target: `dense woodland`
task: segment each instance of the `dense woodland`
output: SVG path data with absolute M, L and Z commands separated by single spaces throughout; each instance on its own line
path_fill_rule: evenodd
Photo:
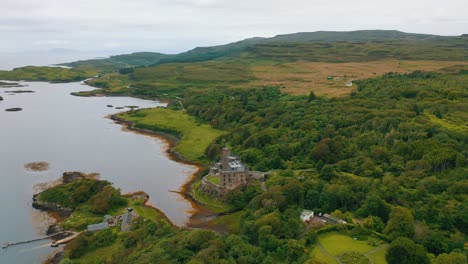
M 280 94 L 277 89 L 266 88 L 246 91 L 232 90 L 213 91 L 209 93 L 188 93 L 184 101 L 188 112 L 199 117 L 217 127 L 233 131 L 220 139 L 207 150 L 207 155 L 214 158 L 222 146 L 229 144 L 253 167 L 259 170 L 316 168 L 319 178 L 297 180 L 293 177 L 280 179 L 278 183 L 291 192 L 275 198 L 290 206 L 329 212 L 336 210 L 351 212 L 360 217 L 370 217 L 385 225 L 376 225 L 373 230 L 386 233 L 391 239 L 400 236 L 409 237 L 422 244 L 431 252 L 437 254 L 463 248 L 463 238 L 468 226 L 467 174 L 468 124 L 467 86 L 468 74 L 451 75 L 435 73 L 416 72 L 408 75 L 388 74 L 382 77 L 358 82 L 359 88 L 350 98 L 332 99 L 317 98 L 313 95 L 296 97 Z
M 81 62 L 73 66 L 83 69 L 109 68 L 128 60 L 129 67 L 90 81 L 91 85 L 102 88 L 94 93 L 121 94 L 143 97 L 173 99 L 172 110 L 184 110 L 200 123 L 206 123 L 226 132 L 209 145 L 205 153 L 208 160 L 217 160 L 222 147 L 229 145 L 252 169 L 271 172 L 264 191 L 255 183 L 231 192 L 224 199 L 240 212 L 240 231 L 235 234 L 222 234 L 207 230 L 191 230 L 174 228 L 164 219 L 149 221 L 139 218 L 132 231 L 124 234 L 106 231 L 82 235 L 68 246 L 70 259 L 76 262 L 103 247 L 110 251 L 99 259 L 105 263 L 320 263 L 309 254 L 321 233 L 336 231 L 358 238 L 370 238 L 390 244 L 385 258 L 390 263 L 466 263 L 468 224 L 468 70 L 462 65 L 432 72 L 418 71 L 408 74 L 392 73 L 354 82 L 357 87 L 350 95 L 334 98 L 314 94 L 294 95 L 283 93 L 280 86 L 252 86 L 254 77 L 246 65 L 277 62 L 302 61 L 354 62 L 384 59 L 467 60 L 467 38 L 406 34 L 399 32 L 380 32 L 365 31 L 349 35 L 323 32 L 280 36 L 270 39 L 253 39 L 217 47 L 199 48 L 175 56 L 137 54 L 129 57 L 115 57 L 105 61 Z M 307 228 L 298 217 L 303 208 L 326 213 L 345 219 L 350 224 Z M 116 192 L 106 187 L 112 200 L 118 201 Z M 72 197 L 75 189 L 65 189 L 66 195 Z M 93 214 L 104 214 L 113 204 Z M 80 207 L 70 199 L 71 206 Z
M 265 193 L 256 184 L 231 192 L 226 199 L 242 211 L 240 234 L 223 235 L 204 230 L 176 230 L 163 223 L 139 221 L 132 232 L 115 239 L 126 248 L 107 260 L 111 262 L 140 263 L 250 263 L 321 263 L 307 255 L 320 233 L 336 230 L 357 237 L 371 237 L 391 243 L 387 256 L 388 263 L 465 263 L 464 246 L 468 225 L 467 136 L 467 75 L 463 72 L 456 74 L 415 72 L 403 75 L 390 73 L 384 76 L 359 82 L 359 89 L 349 97 L 336 99 L 318 98 L 312 93 L 308 96 L 292 96 L 283 94 L 271 87 L 247 90 L 228 89 L 205 91 L 192 90 L 185 93 L 183 102 L 189 113 L 214 126 L 231 132 L 221 137 L 208 148 L 206 155 L 215 159 L 221 147 L 228 144 L 254 169 L 278 171 L 267 181 L 268 189 Z M 361 218 L 360 223 L 307 230 L 298 216 L 302 208 L 323 212 L 330 212 L 352 223 Z M 82 237 L 68 247 L 73 249 L 83 243 L 90 247 L 100 237 L 99 233 Z

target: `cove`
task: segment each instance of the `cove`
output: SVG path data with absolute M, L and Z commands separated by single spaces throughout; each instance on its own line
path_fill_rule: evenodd
M 35 92 L 10 95 L 0 88 L 0 94 L 4 99 L 0 104 L 0 210 L 0 243 L 27 240 L 43 236 L 49 220 L 47 215 L 31 207 L 32 196 L 39 183 L 49 182 L 58 178 L 66 171 L 79 171 L 87 173 L 100 173 L 100 178 L 111 182 L 124 193 L 142 190 L 150 195 L 150 203 L 165 213 L 174 224 L 181 226 L 186 224 L 194 209 L 190 202 L 174 191 L 178 191 L 197 170 L 195 166 L 180 163 L 170 159 L 166 152 L 168 145 L 164 140 L 128 131 L 118 124 L 105 117 L 123 111 L 115 107 L 136 106 L 142 108 L 166 106 L 161 102 L 125 97 L 80 97 L 69 95 L 73 92 L 92 90 L 93 88 L 79 83 L 53 84 L 41 82 L 26 82 L 27 89 Z M 0 263 L 38 263 L 54 251 L 49 246 L 50 241 L 42 241 L 10 248 L 0 251 Z M 26 163 L 44 161 L 50 164 L 49 170 L 44 172 L 33 172 L 23 167 Z M 4 109 L 22 107 L 22 111 L 7 113 Z

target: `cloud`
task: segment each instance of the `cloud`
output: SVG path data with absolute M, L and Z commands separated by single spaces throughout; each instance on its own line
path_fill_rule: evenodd
M 64 40 L 38 40 L 33 43 L 33 45 L 38 46 L 44 46 L 42 45 L 49 46 L 64 46 L 69 44 L 71 42 Z
M 41 48 L 46 49 L 48 45 L 56 47 L 65 46 L 73 49 L 90 50 L 109 49 L 118 50 L 178 52 L 195 47 L 226 43 L 248 37 L 261 36 L 267 37 L 272 35 L 304 31 L 331 30 L 394 29 L 410 32 L 456 35 L 466 33 L 467 27 L 466 10 L 468 10 L 468 0 L 445 0 L 442 6 L 439 0 L 395 0 L 391 1 L 371 0 L 241 0 L 234 1 L 222 0 L 86 0 L 74 1 L 52 0 L 2 0 L 2 15 L 0 19 L 0 34 L 7 37 L 0 42 L 0 51 L 20 51 Z

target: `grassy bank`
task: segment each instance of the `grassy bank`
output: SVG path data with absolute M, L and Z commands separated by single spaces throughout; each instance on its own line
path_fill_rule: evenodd
M 158 132 L 162 132 L 171 134 L 179 138 L 174 150 L 185 158 L 189 160 L 202 163 L 207 161 L 205 157 L 205 149 L 218 137 L 225 133 L 224 132 L 213 128 L 210 125 L 198 123 L 193 116 L 190 116 L 183 112 L 164 108 L 154 108 L 152 109 L 144 109 L 132 112 L 129 112 L 118 115 L 119 118 L 129 121 L 134 122 L 135 128 L 146 129 Z

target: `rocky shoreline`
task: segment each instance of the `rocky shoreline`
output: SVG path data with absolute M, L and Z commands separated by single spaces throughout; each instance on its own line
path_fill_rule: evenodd
M 144 135 L 151 136 L 163 140 L 168 143 L 169 146 L 166 151 L 170 159 L 179 162 L 197 167 L 197 171 L 191 175 L 191 177 L 181 186 L 177 192 L 184 197 L 185 200 L 189 201 L 194 211 L 186 225 L 187 227 L 196 228 L 205 228 L 212 229 L 210 226 L 206 225 L 206 221 L 221 215 L 210 210 L 205 207 L 205 204 L 195 199 L 191 193 L 192 185 L 200 176 L 204 171 L 204 167 L 200 164 L 196 163 L 185 158 L 179 153 L 174 150 L 175 147 L 179 139 L 175 136 L 167 133 L 137 128 L 134 126 L 134 122 L 125 120 L 118 117 L 118 113 L 107 117 L 126 128 L 127 130 Z
M 57 213 L 60 217 L 66 217 L 70 216 L 73 211 L 72 209 L 64 207 L 62 207 L 54 203 L 50 203 L 37 200 L 41 193 L 37 193 L 39 194 L 34 194 L 33 197 L 32 207 L 38 210 Z M 49 226 L 48 231 L 50 228 Z
M 73 209 L 61 206 L 57 204 L 41 201 L 37 198 L 46 190 L 33 195 L 32 207 L 36 209 L 50 213 L 54 213 L 61 218 L 65 218 L 70 216 L 73 211 Z M 80 172 L 64 172 L 61 179 L 61 184 L 65 184 L 79 179 L 92 178 L 96 178 L 96 174 L 87 174 Z M 54 224 L 48 227 L 48 231 L 53 230 L 50 233 L 58 227 L 52 227 L 58 225 Z

